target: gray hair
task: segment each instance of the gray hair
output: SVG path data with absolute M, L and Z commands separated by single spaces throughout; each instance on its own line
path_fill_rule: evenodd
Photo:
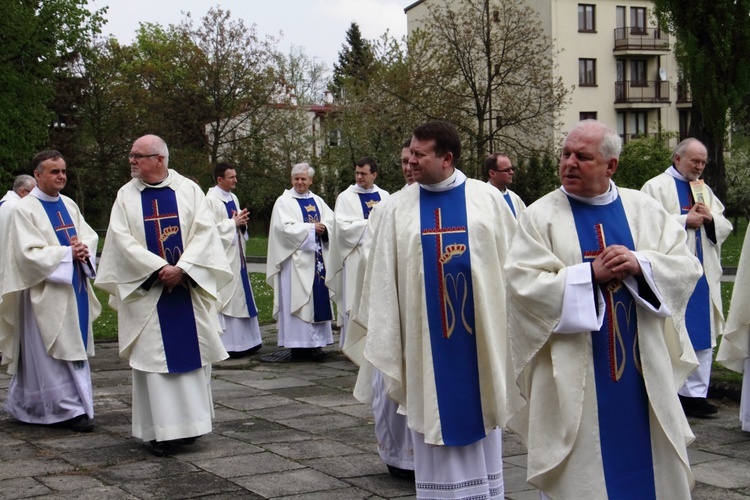
M 169 160 L 169 154 L 168 147 L 166 143 L 161 137 L 154 135 L 149 134 L 147 136 L 151 141 L 154 153 L 159 155 L 163 157 L 163 165 L 168 168 Z
M 36 184 L 36 180 L 30 175 L 23 174 L 17 176 L 14 181 L 12 190 L 17 193 L 22 189 L 26 189 L 30 191 Z
M 687 138 L 680 142 L 675 148 L 672 155 L 672 159 L 673 163 L 677 156 L 684 157 L 688 148 L 690 147 L 690 145 L 697 142 L 698 143 L 705 147 L 703 143 L 697 139 L 690 137 L 692 138 Z
M 311 180 L 315 174 L 315 170 L 309 163 L 303 162 L 304 163 L 299 163 L 293 166 L 291 170 L 291 176 L 305 172 L 309 176 Z
M 602 138 L 599 148 L 600 154 L 607 160 L 612 158 L 619 159 L 622 148 L 622 138 L 611 128 L 602 122 L 592 119 L 588 119 L 578 122 L 571 131 L 571 132 L 580 128 L 588 128 L 596 130 L 601 133 Z

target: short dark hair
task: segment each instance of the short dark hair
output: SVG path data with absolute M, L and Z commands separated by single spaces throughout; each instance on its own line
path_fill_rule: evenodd
M 449 152 L 453 154 L 452 165 L 456 166 L 460 158 L 461 152 L 461 142 L 457 131 L 453 125 L 445 121 L 432 121 L 421 125 L 413 130 L 413 136 L 421 141 L 428 140 L 435 140 L 435 145 L 434 149 L 437 156 L 443 156 Z
M 407 139 L 406 140 L 402 145 L 402 149 L 406 148 L 410 148 L 411 142 L 411 137 Z
M 484 173 L 486 177 L 489 177 L 489 170 L 495 170 L 497 166 L 497 162 L 498 158 L 503 157 L 508 157 L 508 155 L 501 153 L 493 153 L 486 158 L 484 164 Z
M 37 172 L 42 173 L 41 163 L 47 160 L 53 159 L 51 160 L 64 159 L 64 158 L 60 152 L 56 150 L 45 150 L 36 154 L 31 161 L 30 166 L 32 170 Z
M 214 180 L 218 182 L 219 177 L 225 177 L 226 170 L 235 169 L 235 168 L 232 164 L 221 162 L 216 165 L 214 169 Z
M 370 157 L 364 157 L 356 162 L 356 167 L 363 167 L 369 164 L 370 168 L 370 173 L 378 173 L 378 166 L 374 159 Z

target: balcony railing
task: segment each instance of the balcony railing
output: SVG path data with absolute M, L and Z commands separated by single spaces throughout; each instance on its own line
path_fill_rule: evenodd
M 619 134 L 622 140 L 623 140 L 623 144 L 630 142 L 632 140 L 647 138 L 647 137 L 654 138 L 658 138 L 660 134 L 656 133 L 645 133 L 641 132 L 639 133 L 635 133 Z M 668 140 L 665 138 L 665 145 L 668 144 Z
M 666 51 L 670 50 L 668 35 L 662 32 L 659 28 L 649 27 L 640 27 L 635 26 L 629 27 L 618 28 L 614 30 L 614 50 L 643 50 Z
M 615 82 L 615 103 L 666 103 L 670 102 L 670 89 L 668 81 L 628 81 Z

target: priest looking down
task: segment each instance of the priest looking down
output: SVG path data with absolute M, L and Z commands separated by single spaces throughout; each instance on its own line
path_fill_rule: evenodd
M 226 359 L 227 355 L 220 338 L 221 329 L 216 308 L 218 290 L 231 280 L 232 274 L 204 196 L 199 186 L 168 167 L 169 153 L 166 143 L 156 135 L 146 135 L 136 140 L 129 155 L 132 180 L 121 188 L 113 205 L 96 285 L 112 295 L 109 302 L 118 312 L 118 332 L 120 356 L 128 360 L 132 371 L 132 431 L 134 436 L 152 444 L 152 454 L 163 456 L 172 452 L 175 446 L 192 443 L 196 438 L 212 431 L 213 408 L 210 382 L 211 363 Z
M 291 348 L 291 359 L 297 361 L 322 358 L 326 355 L 322 347 L 333 343 L 331 324 L 332 314 L 329 291 L 325 285 L 329 247 L 329 238 L 333 228 L 333 212 L 321 198 L 310 191 L 315 171 L 308 163 L 301 163 L 294 166 L 291 171 L 292 188 L 285 191 L 274 204 L 269 235 L 266 283 L 274 289 L 273 317 L 278 323 L 278 346 Z
M 687 247 L 700 261 L 703 268 L 703 275 L 696 286 L 686 309 L 686 323 L 689 337 L 701 365 L 687 379 L 678 392 L 685 413 L 689 416 L 704 418 L 716 413 L 718 408 L 707 400 L 714 346 L 718 337 L 723 333 L 724 323 L 720 278 L 722 274 L 721 257 L 721 246 L 732 230 L 732 225 L 724 216 L 724 206 L 708 185 L 699 179 L 706 166 L 707 150 L 701 142 L 693 138 L 687 138 L 677 145 L 673 155 L 673 165 L 661 174 L 647 181 L 641 190 L 657 200 L 663 207 L 688 233 Z
M 219 291 L 219 316 L 223 330 L 222 341 L 231 358 L 241 357 L 256 351 L 262 347 L 262 342 L 258 319 L 258 313 L 249 279 L 245 256 L 245 246 L 248 239 L 247 223 L 249 218 L 247 209 L 240 209 L 239 200 L 233 192 L 237 183 L 236 168 L 226 163 L 218 163 L 214 169 L 214 176 L 217 184 L 208 190 L 205 198 L 214 220 L 225 252 L 233 272 L 233 280 Z
M 469 179 L 457 168 L 462 146 L 456 129 L 445 121 L 425 123 L 412 132 L 409 163 L 415 182 L 377 209 L 379 223 L 374 230 L 362 290 L 369 290 L 369 297 L 361 302 L 369 308 L 364 357 L 381 372 L 388 396 L 400 405 L 412 432 L 417 498 L 433 498 L 437 490 L 445 498 L 504 498 L 501 429 L 509 415 L 506 385 L 508 363 L 506 343 L 505 280 L 502 269 L 510 239 L 517 225 L 508 207 L 497 190 L 480 181 Z
M 527 481 L 552 498 L 688 499 L 693 482 L 685 446 L 694 438 L 675 392 L 697 361 L 685 330 L 684 313 L 691 292 L 701 273 L 699 262 L 687 249 L 685 231 L 654 199 L 638 191 L 618 188 L 610 179 L 617 170 L 622 141 L 614 131 L 599 121 L 588 120 L 578 123 L 565 138 L 559 168 L 561 187 L 529 206 L 519 217 L 519 227 L 507 260 L 509 337 L 516 380 L 528 404 L 508 425 L 522 436 L 528 447 Z
M 326 284 L 334 294 L 338 315 L 338 322 L 341 327 L 340 338 L 340 346 L 344 347 L 347 328 L 357 286 L 357 271 L 365 256 L 370 244 L 370 234 L 368 230 L 368 221 L 371 212 L 376 205 L 387 198 L 389 193 L 374 184 L 378 174 L 378 166 L 374 159 L 367 157 L 358 160 L 354 170 L 356 183 L 350 186 L 337 197 L 334 212 L 334 226 L 330 248 L 330 266 L 327 271 Z
M 102 310 L 89 281 L 95 274 L 95 258 L 98 236 L 85 221 L 76 203 L 59 192 L 66 186 L 67 174 L 66 163 L 59 151 L 49 150 L 36 154 L 31 164 L 37 184 L 25 198 L 20 199 L 10 214 L 3 240 L 0 280 L 2 284 L 2 301 L 0 305 L 0 349 L 9 373 L 14 374 L 9 385 L 5 410 L 21 423 L 48 424 L 84 432 L 93 430 L 93 401 L 90 370 L 87 358 L 94 354 L 92 323 Z

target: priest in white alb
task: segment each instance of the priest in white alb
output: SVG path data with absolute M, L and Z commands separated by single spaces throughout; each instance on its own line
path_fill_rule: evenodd
M 232 274 L 203 194 L 199 186 L 168 167 L 169 155 L 167 145 L 157 136 L 147 135 L 135 140 L 129 155 L 132 180 L 121 188 L 113 205 L 96 285 L 111 295 L 110 303 L 118 312 L 118 332 L 120 356 L 128 360 L 133 375 L 132 432 L 135 437 L 151 443 L 153 455 L 169 455 L 180 445 L 193 443 L 195 439 L 212 431 L 213 407 L 211 389 L 211 363 L 226 359 L 228 355 L 222 344 L 217 308 L 218 290 L 232 279 Z
M 618 188 L 610 179 L 617 169 L 622 139 L 603 123 L 588 119 L 576 125 L 565 138 L 559 169 L 562 186 L 529 206 L 519 217 L 519 228 L 507 259 L 509 340 L 517 383 L 527 404 L 508 426 L 522 436 L 528 448 L 527 482 L 543 491 L 543 498 L 579 499 L 688 499 L 694 482 L 685 446 L 694 438 L 675 392 L 697 363 L 685 329 L 684 314 L 690 293 L 701 273 L 699 262 L 687 249 L 685 232 L 656 201 L 639 191 Z
M 233 192 L 237 183 L 237 170 L 227 163 L 218 163 L 214 169 L 214 175 L 217 185 L 209 189 L 206 195 L 206 201 L 216 224 L 217 230 L 227 257 L 233 272 L 233 280 L 219 291 L 219 315 L 223 330 L 222 341 L 230 357 L 241 357 L 256 351 L 262 347 L 262 340 L 258 320 L 258 313 L 248 273 L 244 250 L 248 237 L 247 223 L 248 219 L 248 209 L 240 209 L 239 200 Z
M 3 237 L 0 279 L 2 286 L 2 299 L 0 303 L 0 347 L 5 365 L 13 376 L 10 382 L 5 409 L 14 419 L 30 424 L 50 424 L 81 432 L 92 431 L 94 411 L 90 369 L 87 359 L 94 354 L 93 322 L 102 310 L 88 279 L 95 276 L 95 258 L 98 236 L 86 222 L 74 201 L 59 192 L 66 186 L 67 174 L 66 162 L 58 151 L 50 150 L 38 153 L 31 162 L 37 184 L 10 212 Z
M 498 191 L 484 183 L 467 178 L 457 167 L 462 147 L 456 129 L 446 121 L 427 122 L 414 130 L 410 148 L 410 165 L 415 182 L 383 205 L 379 224 L 374 233 L 363 284 L 370 296 L 361 302 L 369 304 L 364 357 L 382 373 L 387 394 L 400 406 L 399 412 L 405 413 L 414 443 L 415 482 L 417 498 L 504 498 L 501 430 L 511 413 L 506 383 L 510 368 L 506 342 L 505 280 L 502 269 L 510 239 L 515 229 L 515 219 Z
M 699 179 L 706 167 L 708 156 L 706 147 L 697 139 L 689 138 L 679 142 L 673 153 L 673 164 L 664 172 L 646 182 L 641 190 L 658 201 L 663 207 L 688 233 L 687 245 L 689 250 L 700 260 L 704 273 L 692 293 L 686 312 L 686 323 L 689 336 L 699 361 L 699 367 L 691 374 L 678 392 L 685 413 L 689 416 L 704 418 L 716 414 L 718 407 L 707 400 L 713 356 L 713 349 L 724 329 L 724 318 L 720 279 L 723 272 L 721 261 L 721 246 L 732 230 L 732 225 L 724 215 L 724 206 L 708 185 Z M 695 199 L 694 190 L 699 199 Z
M 357 286 L 357 271 L 364 258 L 370 243 L 370 234 L 368 230 L 368 219 L 373 208 L 388 197 L 389 193 L 375 185 L 378 173 L 378 166 L 374 159 L 366 157 L 359 160 L 355 167 L 355 184 L 350 186 L 337 197 L 334 212 L 334 226 L 329 259 L 330 264 L 326 277 L 326 284 L 333 293 L 337 307 L 338 323 L 341 327 L 339 345 L 344 347 L 347 328 Z

